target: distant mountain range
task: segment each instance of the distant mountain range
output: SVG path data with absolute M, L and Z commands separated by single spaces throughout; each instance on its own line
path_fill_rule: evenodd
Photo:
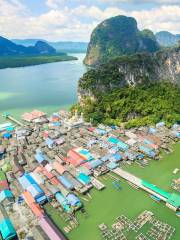
M 56 49 L 58 51 L 69 53 L 76 52 L 86 52 L 87 50 L 88 43 L 86 42 L 75 42 L 67 41 L 52 42 L 41 39 L 12 39 L 12 40 L 14 43 L 23 45 L 27 47 L 31 46 L 36 44 L 37 41 L 41 41 L 45 42 Z
M 5 38 L 0 36 L 0 56 L 14 56 L 33 55 L 43 55 L 56 54 L 56 49 L 51 46 L 47 43 L 42 41 L 37 41 L 34 46 L 29 46 L 27 47 L 22 45 L 16 44 L 13 42 Z
M 176 35 L 171 33 L 167 31 L 161 31 L 155 34 L 156 39 L 161 46 L 167 47 L 175 45 L 179 42 L 177 41 L 180 41 L 180 34 L 176 34 Z

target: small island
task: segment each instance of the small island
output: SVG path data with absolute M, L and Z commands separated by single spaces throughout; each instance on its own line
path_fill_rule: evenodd
M 24 56 L 12 56 L 0 57 L 0 69 L 8 68 L 12 68 L 21 67 L 38 65 L 48 63 L 58 62 L 65 61 L 77 60 L 77 58 L 72 56 L 68 56 L 67 54 L 57 54 L 53 55 L 42 55 Z
M 57 52 L 56 49 L 51 46 L 45 42 L 41 41 L 37 41 L 37 43 L 33 46 L 26 47 L 22 45 L 18 45 L 7 39 L 2 37 L 0 37 L 0 69 L 8 68 L 12 68 L 29 66 L 38 65 L 48 63 L 64 61 L 68 61 L 77 60 L 77 58 L 72 56 L 70 56 L 65 53 L 61 52 Z

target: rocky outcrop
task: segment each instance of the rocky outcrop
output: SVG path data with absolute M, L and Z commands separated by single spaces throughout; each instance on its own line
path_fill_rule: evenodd
M 152 54 L 138 54 L 130 56 L 126 56 L 120 57 L 89 71 L 80 79 L 78 91 L 79 99 L 82 100 L 83 98 L 88 96 L 93 97 L 100 93 L 106 93 L 118 88 L 129 86 L 135 86 L 144 84 L 146 85 L 162 81 L 166 81 L 175 84 L 180 85 L 180 47 L 162 51 Z
M 138 31 L 137 23 L 135 19 L 131 17 L 121 16 L 117 16 L 112 18 L 111 18 L 104 21 L 97 26 L 92 33 L 90 42 L 88 47 L 87 54 L 83 62 L 87 65 L 96 65 L 100 63 L 106 62 L 112 59 L 121 55 L 128 55 L 140 52 L 149 52 L 153 53 L 160 49 L 160 47 L 155 38 L 154 34 L 149 30 Z

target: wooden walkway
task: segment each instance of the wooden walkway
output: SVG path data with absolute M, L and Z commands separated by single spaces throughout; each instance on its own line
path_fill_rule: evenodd
M 93 177 L 91 177 L 91 182 L 94 187 L 99 190 L 101 190 L 105 188 L 105 185 L 101 182 L 95 178 Z
M 151 194 L 159 198 L 165 202 L 167 201 L 167 199 L 161 195 L 146 187 L 142 185 L 142 179 L 141 179 L 137 177 L 132 174 L 128 173 L 128 172 L 121 169 L 121 168 L 117 168 L 111 171 L 113 172 L 126 180 L 139 188 L 140 188 L 149 193 L 150 194 Z
M 23 123 L 22 123 L 10 115 L 8 113 L 7 115 L 3 115 L 5 118 L 10 120 L 18 125 L 23 127 L 24 126 Z

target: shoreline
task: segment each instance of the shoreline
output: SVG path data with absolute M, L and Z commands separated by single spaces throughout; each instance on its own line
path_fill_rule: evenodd
M 16 56 L 0 57 L 0 70 L 2 69 L 6 69 L 17 68 L 41 65 L 51 63 L 61 62 L 70 61 L 77 61 L 78 59 L 77 57 L 66 55 L 60 55 L 56 54 L 58 55 L 47 55 L 41 56 L 43 55 L 35 56 Z

